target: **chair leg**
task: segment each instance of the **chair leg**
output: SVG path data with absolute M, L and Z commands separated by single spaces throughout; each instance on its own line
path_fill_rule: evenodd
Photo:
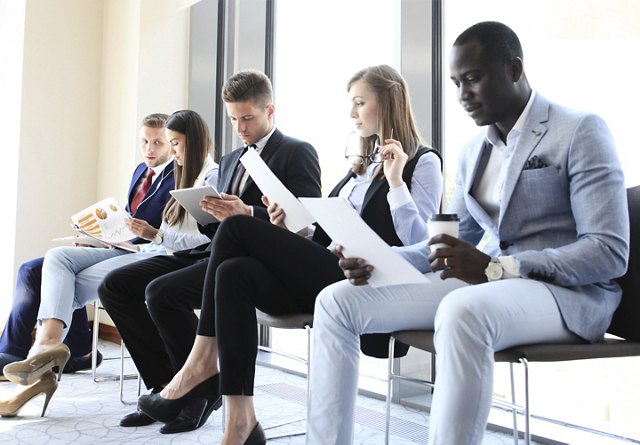
M 308 410 L 310 399 L 310 391 L 309 382 L 311 366 L 311 327 L 307 325 L 305 329 L 307 333 L 307 358 L 306 362 L 307 368 L 307 387 L 306 391 L 307 409 Z M 306 433 L 306 427 L 304 430 L 300 430 L 287 433 L 278 434 L 267 438 L 268 440 L 305 435 Z M 262 427 L 266 430 L 277 428 L 286 425 L 307 420 L 306 417 L 290 420 L 276 424 Z M 224 402 L 223 405 L 223 420 L 225 419 L 224 414 Z M 223 430 L 224 432 L 224 425 Z
M 92 375 L 94 382 L 97 382 L 96 372 L 97 366 L 97 355 L 99 332 L 99 324 L 100 314 L 99 299 L 94 302 L 93 324 L 92 335 L 92 354 L 91 361 L 92 371 Z
M 514 445 L 518 445 L 518 441 L 519 437 L 518 430 L 517 411 L 515 406 L 516 404 L 515 388 L 514 375 L 513 363 L 509 362 L 510 374 L 511 397 L 512 409 L 512 419 L 513 427 Z
M 119 392 L 120 402 L 124 404 L 123 393 L 124 379 L 125 381 L 124 374 L 124 351 L 125 347 L 124 342 L 121 338 L 120 344 L 121 342 L 120 355 L 120 365 L 119 388 Z
M 389 348 L 388 369 L 387 388 L 385 424 L 385 445 L 389 445 L 390 427 L 390 414 L 391 406 L 392 390 L 393 368 L 393 361 L 395 346 L 395 337 L 391 336 L 389 342 Z
M 531 441 L 530 424 L 530 409 L 529 388 L 529 384 L 528 363 L 527 359 L 523 357 L 518 360 L 523 364 L 524 374 L 525 396 L 525 405 L 524 409 L 525 425 L 524 439 L 526 445 L 530 445 Z

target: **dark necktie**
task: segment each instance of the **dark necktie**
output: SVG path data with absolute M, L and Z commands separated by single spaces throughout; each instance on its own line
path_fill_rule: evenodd
M 146 176 L 143 182 L 138 191 L 134 197 L 131 203 L 131 208 L 132 214 L 136 212 L 139 205 L 145 197 L 151 186 L 153 177 L 155 173 L 152 169 L 148 168 Z
M 240 186 L 243 178 L 245 174 L 246 170 L 243 164 L 239 162 L 236 169 L 231 183 L 230 190 L 230 194 L 234 195 L 239 196 L 240 192 Z M 256 149 L 256 144 L 252 144 L 244 148 L 243 156 L 249 147 Z

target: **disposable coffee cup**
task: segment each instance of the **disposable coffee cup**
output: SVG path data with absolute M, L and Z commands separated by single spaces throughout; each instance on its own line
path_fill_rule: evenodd
M 430 237 L 440 234 L 447 234 L 456 238 L 459 236 L 459 218 L 457 214 L 435 214 L 430 216 L 427 222 L 428 231 Z M 444 243 L 431 244 L 430 249 L 433 251 L 439 248 L 451 247 Z

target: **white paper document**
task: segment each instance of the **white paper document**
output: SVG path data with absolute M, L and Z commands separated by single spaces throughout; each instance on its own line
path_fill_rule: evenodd
M 190 188 L 172 190 L 169 192 L 196 220 L 200 225 L 206 225 L 217 221 L 217 218 L 201 209 L 200 202 L 204 196 L 220 197 L 216 189 L 208 185 L 206 186 L 202 186 Z
M 137 237 L 126 226 L 125 221 L 132 217 L 111 197 L 96 203 L 71 217 L 73 227 L 80 232 L 86 235 L 110 244 L 115 244 L 130 240 Z
M 284 222 L 285 226 L 292 232 L 297 232 L 311 224 L 315 221 L 311 215 L 300 202 L 282 183 L 269 168 L 256 151 L 252 148 L 248 148 L 246 152 L 240 159 L 245 168 L 264 196 L 268 197 L 270 202 L 275 203 L 284 210 L 286 216 Z
M 374 267 L 371 278 L 367 281 L 373 287 L 380 287 L 401 284 L 427 283 L 431 281 L 396 252 L 370 228 L 344 198 L 299 198 L 303 204 L 333 241 L 343 246 L 345 256 L 363 258 Z

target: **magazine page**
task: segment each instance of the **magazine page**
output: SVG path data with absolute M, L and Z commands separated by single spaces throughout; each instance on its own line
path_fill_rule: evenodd
M 71 217 L 73 227 L 83 234 L 101 241 L 110 245 L 119 243 L 136 238 L 136 235 L 127 228 L 125 224 L 126 220 L 131 218 L 129 214 L 118 204 L 114 198 L 110 197 L 92 205 L 81 211 Z

